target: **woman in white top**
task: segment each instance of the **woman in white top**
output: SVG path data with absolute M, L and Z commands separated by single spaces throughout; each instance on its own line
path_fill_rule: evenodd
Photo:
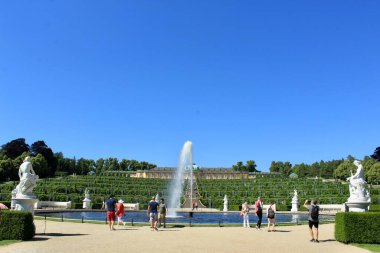
M 246 202 L 242 204 L 241 216 L 243 216 L 243 227 L 249 228 L 250 227 L 249 220 L 249 215 L 248 217 L 249 210 L 248 203 Z

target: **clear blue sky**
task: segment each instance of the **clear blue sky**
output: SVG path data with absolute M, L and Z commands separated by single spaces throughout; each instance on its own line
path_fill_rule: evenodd
M 42 139 L 56 152 L 61 151 L 66 157 L 89 158 L 112 157 L 143 160 L 162 166 L 176 166 L 182 144 L 187 140 L 193 141 L 194 162 L 204 167 L 229 167 L 239 161 L 255 160 L 259 170 L 267 171 L 271 161 L 289 161 L 293 164 L 343 158 L 350 154 L 359 158 L 371 154 L 380 143 L 379 97 L 380 93 L 380 0 L 274 1 L 170 1 L 166 0 L 112 1 L 77 0 L 33 1 L 0 1 L 0 145 L 22 136 L 29 144 Z

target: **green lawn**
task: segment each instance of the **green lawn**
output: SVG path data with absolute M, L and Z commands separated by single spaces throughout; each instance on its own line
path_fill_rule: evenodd
M 18 242 L 21 242 L 18 240 L 0 240 L 0 246 L 3 246 Z
M 358 247 L 363 248 L 375 253 L 380 253 L 380 244 L 351 244 Z

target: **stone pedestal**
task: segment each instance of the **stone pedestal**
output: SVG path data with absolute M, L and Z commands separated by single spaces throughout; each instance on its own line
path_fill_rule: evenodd
M 370 202 L 364 201 L 358 201 L 354 202 L 347 202 L 345 203 L 348 208 L 348 211 L 351 212 L 367 212 L 370 204 Z
M 14 210 L 27 211 L 31 211 L 34 216 L 34 206 L 37 201 L 38 203 L 38 199 L 32 198 L 23 198 L 17 197 L 19 198 L 12 198 L 12 200 L 14 204 Z
M 83 209 L 91 209 L 91 203 L 90 205 L 91 201 L 92 200 L 85 198 L 83 201 Z
M 299 202 L 297 201 L 292 201 L 292 205 L 291 212 L 298 212 L 299 211 L 298 206 L 299 206 Z

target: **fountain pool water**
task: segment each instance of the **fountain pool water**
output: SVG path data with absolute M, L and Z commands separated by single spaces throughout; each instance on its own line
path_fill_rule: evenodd
M 180 154 L 179 161 L 175 175 L 173 179 L 169 188 L 168 207 L 168 213 L 167 217 L 177 217 L 176 209 L 181 207 L 181 203 L 180 203 L 183 190 L 184 186 L 184 176 L 186 171 L 189 170 L 190 188 L 190 196 L 192 193 L 192 177 L 193 179 L 192 172 L 192 142 L 186 141 L 184 145 Z M 192 196 L 189 197 L 192 199 Z
M 213 225 L 220 224 L 233 224 L 242 225 L 243 221 L 239 212 L 215 212 L 211 213 L 201 212 L 194 212 L 191 218 L 187 212 L 179 212 L 179 216 L 173 218 L 168 216 L 167 221 L 168 224 L 189 224 L 190 222 L 194 225 L 199 224 L 209 224 Z M 81 220 L 88 221 L 92 220 L 97 221 L 105 221 L 106 217 L 106 211 L 101 211 L 83 212 L 78 210 L 77 212 L 70 211 L 68 212 L 44 213 L 36 211 L 36 216 L 41 216 L 54 217 L 60 219 L 68 219 Z M 299 213 L 295 214 L 289 213 L 276 213 L 276 223 L 292 223 L 294 224 L 303 222 L 304 223 L 308 221 L 308 213 Z M 150 218 L 146 216 L 146 211 L 127 211 L 125 220 L 129 223 L 130 222 L 144 223 L 148 224 Z M 330 222 L 335 220 L 335 215 L 320 215 L 319 218 L 321 222 Z M 249 213 L 251 225 L 257 222 L 257 216 Z M 265 214 L 263 216 L 263 223 L 267 224 L 267 218 Z

